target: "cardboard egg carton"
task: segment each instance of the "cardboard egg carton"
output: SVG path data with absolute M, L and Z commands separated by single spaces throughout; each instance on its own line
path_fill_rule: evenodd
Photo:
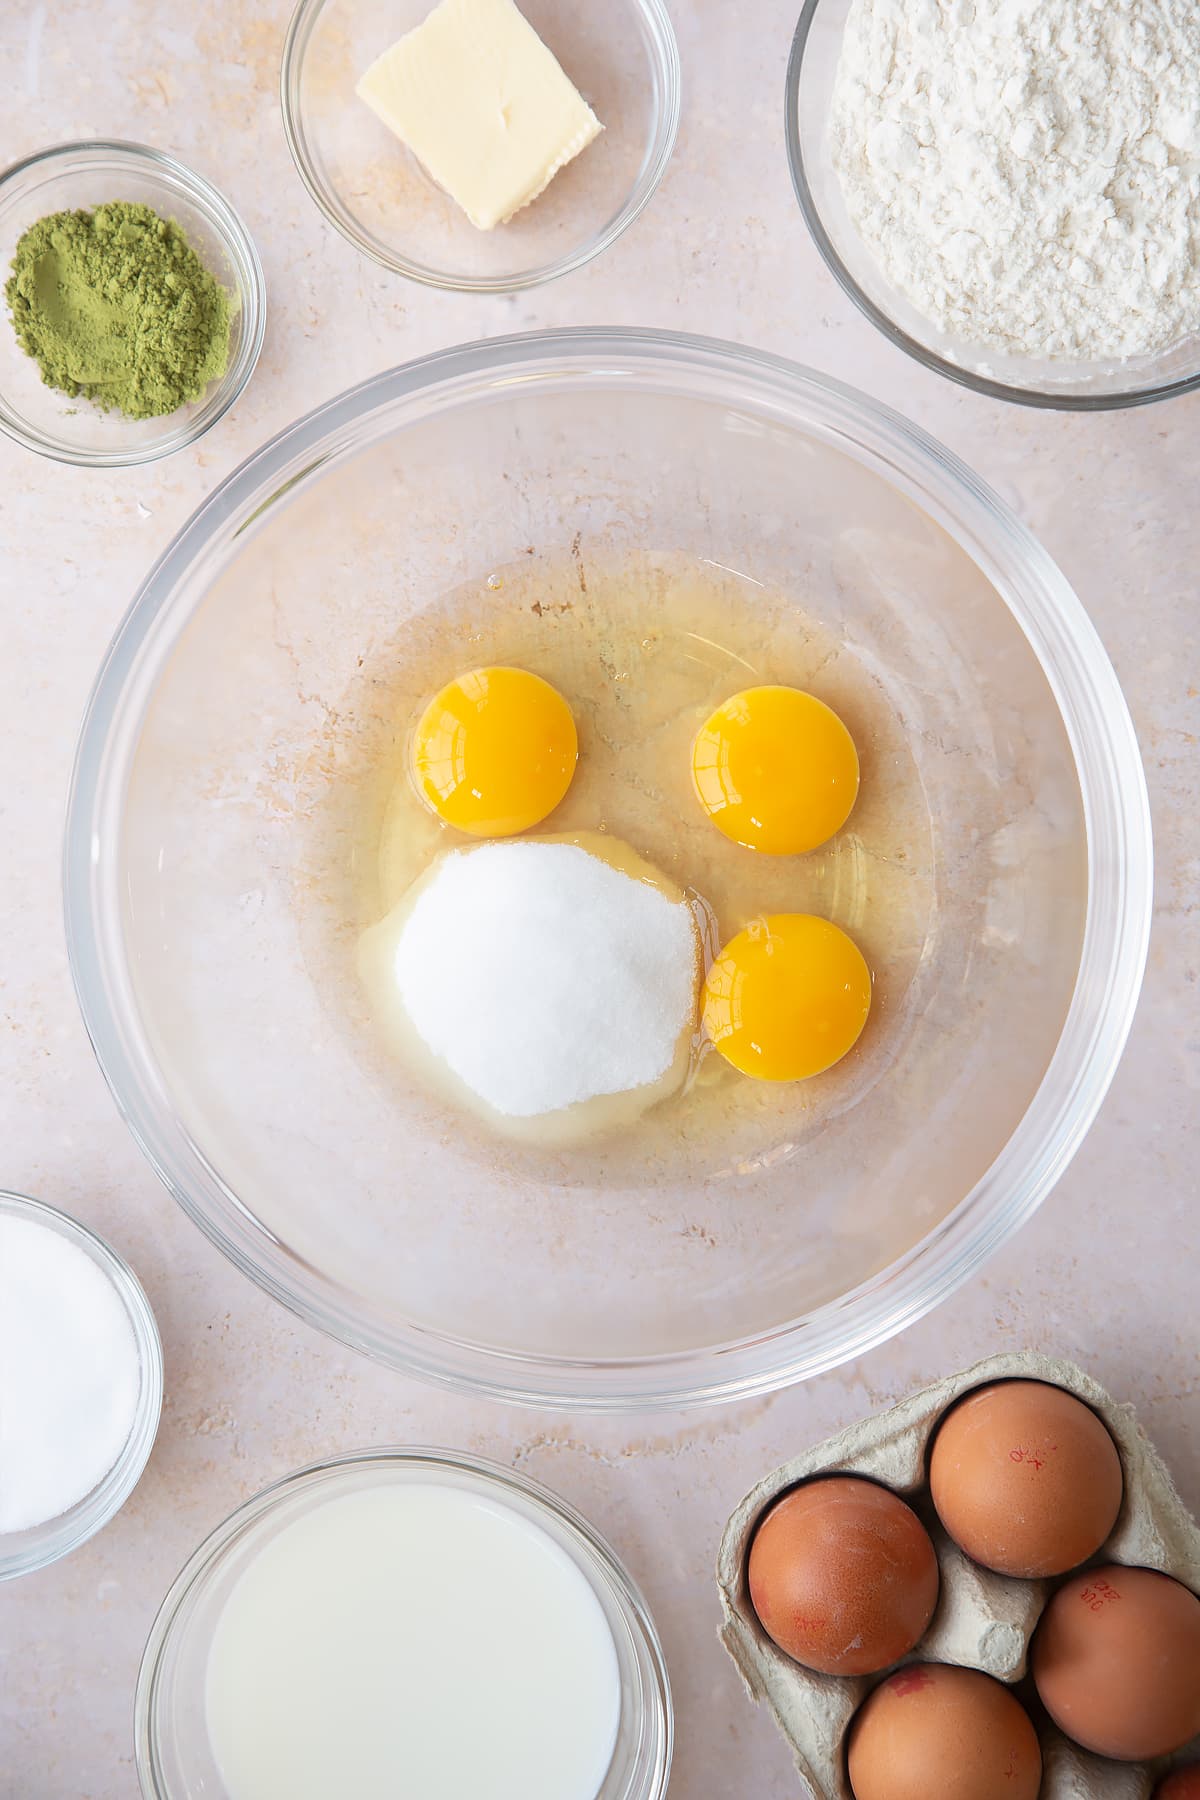
M 1140 1429 L 1132 1407 L 1115 1403 L 1100 1386 L 1074 1366 L 1032 1353 L 997 1355 L 916 1393 L 881 1415 L 865 1419 L 773 1471 L 742 1500 L 727 1524 L 716 1568 L 724 1616 L 721 1637 L 754 1702 L 766 1700 L 817 1800 L 853 1800 L 845 1768 L 845 1736 L 860 1703 L 883 1675 L 857 1678 L 830 1677 L 807 1670 L 780 1651 L 762 1631 L 749 1598 L 747 1555 L 757 1521 L 776 1498 L 805 1479 L 830 1473 L 860 1475 L 883 1484 L 913 1503 L 932 1535 L 942 1576 L 939 1603 L 925 1637 L 906 1661 L 934 1661 L 978 1668 L 1011 1685 L 1024 1679 L 1033 1634 L 1055 1581 L 1022 1581 L 991 1573 L 970 1562 L 940 1528 L 928 1497 L 926 1470 L 929 1445 L 940 1419 L 963 1394 L 994 1381 L 1021 1377 L 1050 1383 L 1076 1394 L 1102 1417 L 1117 1444 L 1124 1472 L 1124 1495 L 1116 1526 L 1095 1559 L 1159 1569 L 1200 1592 L 1200 1529 L 1185 1508 L 1163 1463 Z M 1087 1754 L 1042 1722 L 1039 1726 L 1045 1766 L 1040 1800 L 1147 1800 L 1164 1764 L 1119 1764 Z

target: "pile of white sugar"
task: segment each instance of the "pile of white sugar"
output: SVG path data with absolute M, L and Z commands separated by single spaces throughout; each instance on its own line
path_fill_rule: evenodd
M 1164 350 L 1200 329 L 1200 4 L 1195 0 L 852 0 L 830 112 L 830 150 L 849 214 L 891 285 L 943 331 L 1008 354 L 1088 361 L 1111 361 Z
M 698 982 L 698 938 L 691 908 L 571 843 L 497 842 L 443 856 L 417 896 L 395 949 L 394 973 L 401 1002 L 422 1042 L 484 1103 L 509 1118 L 533 1118 L 602 1096 L 626 1093 L 661 1081 L 675 1061 L 682 1034 L 694 1025 Z
M 81 1248 L 52 1227 L 29 1219 L 0 1213 L 0 1533 L 18 1532 L 61 1515 L 92 1491 L 117 1463 L 134 1426 L 140 1391 L 140 1362 L 134 1331 L 123 1300 L 104 1270 Z

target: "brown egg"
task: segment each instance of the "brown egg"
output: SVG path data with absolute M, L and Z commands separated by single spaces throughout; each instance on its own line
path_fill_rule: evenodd
M 929 1468 L 931 1493 L 937 1513 L 950 1536 L 975 1561 L 996 1572 L 1028 1579 L 1066 1573 L 1097 1552 L 1113 1528 L 1122 1501 L 1123 1481 L 1118 1450 L 1102 1421 L 1076 1397 L 1050 1384 L 1013 1380 L 979 1389 L 958 1403 L 943 1420 L 934 1439 Z
M 1172 1771 L 1155 1789 L 1153 1800 L 1200 1800 L 1200 1763 Z
M 931 1539 L 916 1515 L 898 1496 L 873 1482 L 851 1477 L 831 1477 L 810 1482 L 790 1492 L 772 1506 L 758 1526 L 749 1552 L 748 1577 L 752 1603 L 763 1628 L 780 1648 L 810 1669 L 839 1676 L 877 1672 L 906 1655 L 922 1636 L 938 1600 L 939 1570 Z
M 1033 1642 L 1032 1667 L 1037 1690 L 1048 1712 L 1064 1733 L 1091 1751 L 1119 1760 L 1148 1759 L 1175 1751 L 1200 1732 L 1200 1599 L 1174 1579 L 1154 1571 L 1109 1565 L 1076 1576 L 1054 1595 L 1042 1617 Z
M 855 1717 L 849 1736 L 848 1771 L 855 1800 L 1036 1800 L 1041 1782 L 1042 1760 L 1036 1732 L 1023 1707 L 1002 1684 L 977 1670 L 919 1663 L 899 1670 L 873 1691 Z

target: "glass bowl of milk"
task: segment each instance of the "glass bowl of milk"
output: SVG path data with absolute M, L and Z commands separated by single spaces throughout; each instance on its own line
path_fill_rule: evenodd
M 165 1800 L 316 1800 L 402 1791 L 440 1800 L 487 1793 L 489 1800 L 652 1800 L 666 1793 L 672 1750 L 672 1707 L 662 1648 L 646 1605 L 614 1553 L 573 1509 L 533 1480 L 454 1451 L 406 1448 L 367 1451 L 300 1469 L 246 1502 L 200 1546 L 175 1581 L 156 1619 L 142 1662 L 136 1698 L 136 1762 L 143 1795 Z

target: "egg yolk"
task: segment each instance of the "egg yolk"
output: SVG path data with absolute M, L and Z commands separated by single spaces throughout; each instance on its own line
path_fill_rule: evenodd
M 860 950 L 844 932 L 827 920 L 808 914 L 775 914 L 756 919 L 724 946 L 708 973 L 703 998 L 703 1019 L 708 1036 L 722 1056 L 742 1073 L 769 1081 L 797 1080 L 820 1074 L 841 1059 L 854 1045 L 866 1023 L 871 1003 L 871 974 Z
M 813 850 L 841 829 L 855 804 L 859 785 L 859 762 L 853 739 L 838 715 L 817 697 L 792 687 L 773 685 L 742 690 L 723 703 L 702 725 L 692 748 L 692 782 L 701 805 L 722 833 L 740 845 L 774 855 L 793 855 Z
M 452 826 L 475 837 L 501 837 L 517 834 L 540 823 L 560 804 L 572 780 L 578 756 L 577 732 L 570 708 L 559 692 L 538 675 L 516 668 L 494 666 L 474 670 L 451 681 L 430 702 L 415 729 L 410 748 L 410 772 L 418 793 L 426 804 Z

